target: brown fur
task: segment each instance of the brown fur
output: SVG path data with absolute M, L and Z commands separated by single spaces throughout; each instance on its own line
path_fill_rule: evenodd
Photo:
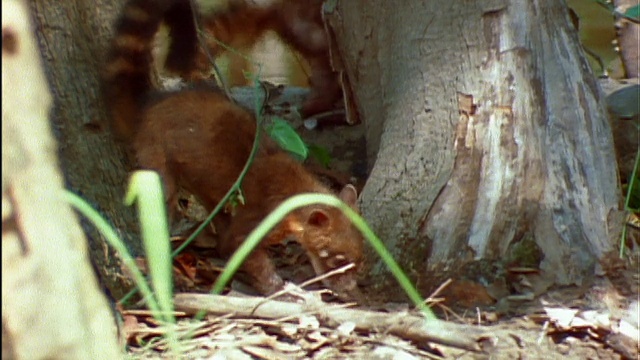
M 214 10 L 208 13 L 201 12 L 201 23 L 208 33 L 207 47 L 214 56 L 226 50 L 218 42 L 234 48 L 243 48 L 254 44 L 267 32 L 271 30 L 275 32 L 288 44 L 303 55 L 310 64 L 312 71 L 310 81 L 312 91 L 302 107 L 302 115 L 306 117 L 333 109 L 335 103 L 342 98 L 342 91 L 337 74 L 332 69 L 329 56 L 329 40 L 324 27 L 321 10 L 323 0 L 273 0 L 269 1 L 241 0 L 228 0 L 227 8 Z M 210 64 L 204 52 L 196 52 L 196 37 L 192 26 L 185 24 L 193 20 L 189 17 L 184 17 L 187 1 L 174 9 L 168 23 L 174 40 L 170 49 L 166 64 L 167 68 L 188 79 L 201 78 L 203 71 L 208 72 Z
M 162 176 L 170 209 L 174 206 L 178 187 L 182 187 L 196 196 L 209 212 L 219 202 L 238 176 L 249 156 L 256 130 L 255 122 L 250 113 L 227 100 L 219 91 L 203 88 L 163 94 L 154 100 L 146 99 L 152 88 L 149 80 L 151 36 L 166 9 L 149 0 L 132 0 L 126 6 L 121 21 L 117 26 L 105 77 L 107 102 L 112 112 L 113 129 L 120 138 L 130 144 L 139 167 L 156 170 Z M 317 273 L 321 274 L 336 267 L 352 262 L 359 268 L 362 258 L 362 238 L 359 232 L 339 210 L 321 205 L 310 205 L 294 211 L 278 224 L 244 263 L 243 268 L 252 278 L 254 287 L 266 295 L 277 291 L 283 283 L 265 249 L 267 245 L 279 242 L 291 237 L 304 247 Z M 263 139 L 260 149 L 242 184 L 245 205 L 239 206 L 234 216 L 230 217 L 219 245 L 221 252 L 229 256 L 263 218 L 289 196 L 302 193 L 332 193 L 297 162 L 280 150 L 267 139 Z M 325 284 L 344 298 L 360 297 L 355 281 L 356 269 L 326 280 Z M 356 189 L 347 184 L 338 196 L 356 210 Z

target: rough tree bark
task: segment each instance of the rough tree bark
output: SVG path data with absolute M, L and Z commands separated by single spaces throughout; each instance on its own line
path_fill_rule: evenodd
M 63 179 L 57 167 L 56 150 L 48 120 L 51 100 L 29 19 L 26 1 L 7 0 L 2 3 L 2 207 L 2 359 L 115 359 L 119 357 L 114 320 L 108 304 L 99 289 L 88 258 L 86 243 L 79 225 L 63 195 Z
M 109 132 L 106 113 L 102 102 L 99 75 L 102 68 L 114 21 L 123 0 L 69 1 L 56 2 L 31 0 L 30 4 L 35 25 L 37 37 L 44 60 L 45 70 L 55 101 L 51 115 L 55 134 L 60 144 L 60 159 L 68 187 L 94 205 L 116 227 L 135 253 L 140 254 L 141 248 L 135 236 L 137 225 L 133 210 L 122 205 L 127 177 L 126 160 L 121 147 L 115 145 Z M 91 255 L 106 287 L 118 298 L 130 288 L 132 283 L 123 275 L 119 257 L 110 249 L 91 225 L 85 225 L 85 230 L 89 237 Z
M 558 284 L 578 283 L 594 271 L 595 260 L 612 249 L 621 224 L 618 220 L 620 195 L 611 132 L 599 88 L 582 51 L 563 0 L 409 1 L 376 1 L 352 0 L 339 2 L 336 8 L 325 7 L 329 27 L 335 34 L 335 51 L 342 59 L 345 74 L 365 124 L 371 173 L 361 197 L 361 211 L 398 259 L 424 290 L 438 285 L 435 275 L 449 274 L 472 260 L 503 260 L 519 244 L 541 251 L 544 258 L 537 265 Z M 379 261 L 371 269 L 372 277 L 384 271 Z

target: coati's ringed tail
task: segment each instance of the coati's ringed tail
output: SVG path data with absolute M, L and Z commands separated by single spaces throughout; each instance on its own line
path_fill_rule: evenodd
M 114 35 L 107 57 L 103 79 L 104 92 L 106 97 L 107 107 L 111 113 L 111 125 L 114 135 L 121 140 L 131 139 L 135 135 L 137 127 L 141 120 L 141 114 L 144 103 L 153 88 L 150 72 L 152 64 L 152 51 L 154 38 L 167 10 L 174 4 L 176 0 L 131 0 L 125 4 L 115 28 Z

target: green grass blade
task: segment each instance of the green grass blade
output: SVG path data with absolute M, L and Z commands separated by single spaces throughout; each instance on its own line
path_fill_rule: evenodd
M 141 234 L 145 250 L 150 277 L 161 312 L 159 318 L 169 323 L 174 323 L 175 319 L 173 315 L 173 300 L 172 263 L 170 241 L 164 197 L 162 190 L 162 183 L 159 175 L 155 171 L 135 171 L 131 176 L 127 194 L 125 198 L 125 204 L 131 206 L 136 202 L 141 226 Z
M 154 298 L 153 294 L 142 273 L 138 268 L 134 259 L 128 251 L 125 245 L 118 236 L 115 231 L 107 221 L 83 199 L 77 195 L 65 189 L 65 199 L 81 214 L 94 224 L 97 230 L 102 234 L 109 246 L 113 247 L 120 256 L 124 264 L 128 269 L 132 275 L 134 281 L 142 293 L 143 298 L 146 302 L 152 311 L 159 312 L 159 308 Z

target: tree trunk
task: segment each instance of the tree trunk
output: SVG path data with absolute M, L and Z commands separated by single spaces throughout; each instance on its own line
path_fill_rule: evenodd
M 58 170 L 54 143 L 48 121 L 51 101 L 28 16 L 26 1 L 3 1 L 2 28 L 2 96 L 3 100 L 2 121 L 2 329 L 3 359 L 115 359 L 119 357 L 113 317 L 108 305 L 96 282 L 88 257 L 85 240 L 73 213 L 63 197 L 63 180 Z
M 566 5 L 560 0 L 508 1 L 374 1 L 352 0 L 339 2 L 336 9 L 325 8 L 329 27 L 336 33 L 337 49 L 360 113 L 365 122 L 369 163 L 373 167 L 361 198 L 361 211 L 401 264 L 425 291 L 437 285 L 437 276 L 450 275 L 472 260 L 502 260 L 502 265 L 530 265 L 530 261 L 512 255 L 519 245 L 530 249 L 526 255 L 558 284 L 578 283 L 593 272 L 596 259 L 612 249 L 620 228 L 620 197 L 611 132 L 600 91 L 568 17 Z M 383 268 L 379 261 L 372 266 L 371 276 L 379 276 Z
M 56 101 L 51 115 L 55 134 L 60 144 L 60 159 L 68 187 L 95 206 L 117 229 L 135 253 L 141 254 L 141 247 L 138 241 L 133 241 L 137 226 L 133 210 L 122 205 L 127 177 L 125 158 L 121 148 L 114 144 L 109 132 L 107 118 L 101 97 L 100 76 L 114 21 L 123 0 L 73 1 L 30 1 L 39 44 L 43 55 L 46 74 Z M 91 255 L 106 287 L 118 298 L 129 290 L 131 284 L 127 277 L 122 275 L 120 259 L 106 244 L 92 226 L 84 223 L 84 227 L 89 238 Z

